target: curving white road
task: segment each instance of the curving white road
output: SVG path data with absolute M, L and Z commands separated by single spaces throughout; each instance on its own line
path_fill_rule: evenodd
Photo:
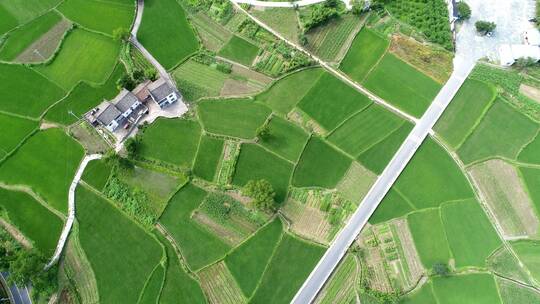
M 46 266 L 46 269 L 50 268 L 53 265 L 58 261 L 62 252 L 68 237 L 74 221 L 75 217 L 75 191 L 85 169 L 89 162 L 93 160 L 99 159 L 103 156 L 99 154 L 94 154 L 85 156 L 80 165 L 73 179 L 69 189 L 68 198 L 68 217 L 65 224 L 63 229 L 53 256 L 49 262 Z

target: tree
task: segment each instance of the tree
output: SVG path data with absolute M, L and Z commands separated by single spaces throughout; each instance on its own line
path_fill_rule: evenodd
M 308 43 L 308 39 L 304 32 L 302 32 L 298 34 L 298 39 L 299 41 L 302 46 L 306 46 Z
M 140 70 L 136 69 L 138 70 L 134 70 L 132 74 L 132 78 L 137 82 L 139 82 L 139 83 L 144 81 L 146 77 L 144 71 Z
M 537 62 L 534 58 L 528 57 L 520 57 L 522 58 L 518 58 L 515 63 L 516 68 L 523 70 L 529 67 L 531 67 L 537 64 Z
M 250 180 L 244 187 L 242 193 L 247 196 L 253 199 L 253 203 L 258 209 L 265 210 L 275 210 L 276 206 L 276 203 L 274 199 L 275 195 L 275 192 L 271 184 L 265 178 L 260 180 Z
M 325 6 L 328 7 L 336 7 L 338 4 L 338 0 L 326 0 L 324 3 Z
M 471 14 L 471 10 L 469 6 L 466 2 L 462 1 L 461 1 L 457 3 L 457 7 L 458 15 L 459 20 L 467 20 L 470 18 Z
M 256 130 L 256 135 L 259 139 L 264 141 L 269 139 L 268 138 L 272 135 L 270 133 L 270 129 L 267 124 L 265 124 L 261 126 Z
M 137 154 L 140 148 L 140 138 L 139 136 L 135 136 L 135 137 L 128 138 L 125 143 L 125 147 L 129 158 L 134 158 Z
M 365 2 L 362 0 L 356 0 L 358 1 L 354 1 L 352 8 L 352 13 L 355 15 L 361 15 L 363 11 L 365 6 Z
M 121 88 L 124 88 L 130 91 L 134 89 L 136 85 L 134 81 L 130 76 L 130 75 L 125 74 L 117 81 L 117 85 Z
M 148 79 L 152 81 L 155 81 L 157 78 L 157 71 L 153 68 L 148 68 L 144 70 L 144 76 Z
M 434 274 L 442 276 L 447 276 L 450 272 L 449 268 L 448 267 L 445 263 L 439 262 L 432 265 L 434 266 L 432 267 L 433 271 Z
M 486 35 L 493 32 L 495 30 L 496 26 L 497 25 L 493 22 L 485 21 L 477 21 L 475 24 L 477 32 L 478 32 L 483 35 Z
M 129 39 L 131 34 L 130 33 L 128 29 L 124 28 L 118 28 L 113 31 L 113 39 L 116 41 L 120 41 L 127 42 Z

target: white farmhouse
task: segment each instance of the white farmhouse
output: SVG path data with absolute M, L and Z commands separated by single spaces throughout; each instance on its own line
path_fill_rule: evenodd
M 148 85 L 148 91 L 151 97 L 162 109 L 174 103 L 181 97 L 179 92 L 172 86 L 166 81 L 162 77 L 154 82 Z

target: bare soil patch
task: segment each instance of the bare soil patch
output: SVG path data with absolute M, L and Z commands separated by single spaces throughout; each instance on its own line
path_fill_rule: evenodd
M 255 93 L 261 90 L 257 87 L 252 86 L 249 82 L 243 80 L 231 79 L 226 79 L 220 93 L 220 96 L 237 96 L 250 95 Z
M 297 234 L 324 244 L 329 244 L 331 237 L 331 226 L 327 219 L 325 214 L 316 207 L 309 204 L 302 204 L 293 200 L 289 199 L 282 210 L 285 216 L 292 222 L 291 227 L 292 231 Z
M 338 191 L 348 200 L 357 204 L 359 204 L 361 200 L 367 193 L 375 181 L 377 177 L 374 173 L 370 171 L 357 162 L 353 162 L 345 175 L 337 186 Z
M 202 287 L 210 303 L 236 304 L 243 303 L 247 303 L 247 301 L 234 278 L 223 261 L 218 263 L 204 269 L 199 272 L 198 275 L 200 279 Z
M 101 153 L 105 153 L 110 148 L 104 140 L 97 132 L 97 131 L 85 122 L 84 121 L 70 127 L 69 129 L 70 133 L 75 139 L 81 143 L 81 144 L 89 154 Z M 41 127 L 46 124 L 42 123 Z
M 27 248 L 31 248 L 33 247 L 31 241 L 24 236 L 17 228 L 4 219 L 0 217 L 0 227 L 4 228 L 14 239 L 24 247 Z
M 25 50 L 22 53 L 18 55 L 15 61 L 25 63 L 33 63 L 46 61 L 53 56 L 60 44 L 65 34 L 71 27 L 72 23 L 66 19 L 63 19 L 46 33 L 33 43 Z
M 235 231 L 231 230 L 226 227 L 215 221 L 207 215 L 201 212 L 196 212 L 192 215 L 192 219 L 194 220 L 209 230 L 214 234 L 226 242 L 233 246 L 238 245 L 243 240 L 243 236 Z
M 540 103 L 540 89 L 539 89 L 535 87 L 524 84 L 521 84 L 519 89 L 522 94 L 539 103 Z

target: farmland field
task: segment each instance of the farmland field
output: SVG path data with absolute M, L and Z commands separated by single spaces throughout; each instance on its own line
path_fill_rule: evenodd
M 441 85 L 436 82 L 413 67 L 391 54 L 386 54 L 366 79 L 364 83 L 365 87 L 382 98 L 401 109 L 416 117 L 420 117 L 431 103 L 441 88 Z
M 533 277 L 536 281 L 540 281 L 540 261 L 538 258 L 538 253 L 540 249 L 540 242 L 536 241 L 518 241 L 514 243 L 513 242 L 512 247 L 517 255 L 521 261 L 528 269 L 531 273 Z
M 538 129 L 538 124 L 516 110 L 501 99 L 497 99 L 488 111 L 478 126 L 458 150 L 458 154 L 465 164 L 490 157 L 499 156 L 515 159 L 521 148 L 523 146 L 532 140 L 536 134 Z
M 149 277 L 143 292 L 140 297 L 139 303 L 144 304 L 149 304 L 156 303 L 156 299 L 160 296 L 162 286 L 164 282 L 165 276 L 165 268 L 159 264 Z
M 83 156 L 84 152 L 82 147 L 74 140 L 69 137 L 59 129 L 48 129 L 35 134 L 13 155 L 0 165 L 0 180 L 8 184 L 21 184 L 29 186 L 44 198 L 51 207 L 63 213 L 67 212 L 68 189 Z M 47 150 L 42 148 L 47 146 Z
M 455 264 L 456 268 L 470 266 L 476 266 L 481 267 L 485 266 L 487 257 L 498 247 L 502 244 L 495 230 L 478 202 L 474 199 L 470 199 L 463 201 L 444 204 L 441 209 L 442 220 L 446 231 L 446 235 L 455 260 Z
M 534 140 L 526 145 L 520 152 L 518 156 L 518 160 L 522 162 L 525 162 L 533 164 L 540 164 L 540 134 L 537 134 Z
M 172 68 L 191 54 L 198 50 L 199 44 L 194 32 L 187 20 L 183 8 L 174 0 L 147 0 L 144 4 L 144 11 L 140 28 L 137 34 L 137 38 L 154 57 L 167 69 Z
M 293 184 L 298 187 L 322 187 L 330 189 L 334 188 L 344 175 L 351 164 L 352 160 L 326 143 L 318 137 L 312 137 L 308 143 L 304 151 L 296 168 L 293 179 Z
M 65 92 L 58 86 L 29 68 L 22 65 L 0 64 L 0 90 L 3 94 L 0 104 L 0 110 L 16 114 L 37 118 L 44 112 L 46 108 L 64 96 Z M 17 99 L 17 103 L 12 101 Z
M 38 125 L 37 122 L 13 116 L 6 115 L 0 113 L 0 129 L 4 131 L 0 133 L 0 160 L 4 157 L 21 143 L 24 138 L 30 134 L 33 130 L 37 129 Z
M 140 154 L 143 157 L 162 161 L 182 167 L 191 168 L 198 149 L 201 133 L 201 127 L 197 121 L 182 119 L 159 119 L 146 129 L 142 138 Z
M 480 81 L 472 79 L 468 79 L 461 87 L 440 119 L 435 126 L 434 130 L 441 135 L 443 139 L 447 142 L 454 148 L 458 148 L 472 130 L 495 97 L 495 90 L 489 85 Z
M 130 29 L 135 13 L 135 4 L 133 1 L 125 2 L 125 4 L 95 0 L 66 0 L 57 8 L 61 13 L 69 19 L 81 25 L 86 28 L 104 33 L 112 36 L 114 30 L 119 28 Z
M 249 67 L 259 52 L 259 48 L 250 42 L 244 39 L 234 35 L 222 49 L 218 53 L 218 55 L 231 60 L 242 64 Z
M 217 303 L 230 304 L 247 303 L 246 297 L 244 296 L 237 283 L 224 262 L 219 262 L 199 271 L 197 274 L 200 280 L 203 290 L 205 290 L 209 303 Z
M 264 138 L 259 141 L 261 145 L 292 162 L 296 162 L 300 156 L 309 136 L 303 129 L 278 116 L 273 116 L 268 124 L 270 134 L 268 138 Z
M 384 222 L 394 218 L 400 217 L 406 214 L 415 210 L 411 205 L 395 188 L 391 188 L 368 221 L 372 224 L 375 224 Z
M 224 142 L 223 140 L 205 135 L 203 135 L 200 142 L 193 170 L 194 174 L 208 181 L 213 181 L 216 174 L 217 168 L 221 158 L 223 152 Z
M 108 180 L 111 173 L 111 166 L 105 162 L 107 160 L 94 160 L 88 163 L 87 167 L 86 167 L 82 176 L 82 180 L 87 183 L 94 188 L 99 191 L 103 190 Z
M 74 87 L 80 81 L 85 81 L 96 84 L 101 84 L 109 77 L 115 65 L 120 48 L 119 44 L 106 36 L 80 29 L 75 29 L 69 33 L 62 44 L 59 52 L 51 62 L 47 64 L 34 67 L 36 70 L 67 91 Z
M 195 186 L 188 184 L 175 194 L 169 202 L 160 219 L 160 223 L 166 228 L 180 246 L 182 254 L 188 264 L 192 270 L 197 270 L 215 261 L 224 256 L 226 252 L 230 249 L 228 245 L 211 233 L 205 228 L 191 219 L 191 214 L 202 202 L 206 195 L 205 191 Z M 212 247 L 212 251 L 207 249 Z
M 52 255 L 55 251 L 57 242 L 63 227 L 63 222 L 60 218 L 38 202 L 31 196 L 26 193 L 22 192 L 11 191 L 0 188 L 0 212 L 7 214 L 7 219 L 27 237 L 32 241 L 35 247 L 48 257 Z
M 55 12 L 49 12 L 37 18 L 31 22 L 9 33 L 9 36 L 5 42 L 0 46 L 0 59 L 7 61 L 12 61 L 37 39 L 39 38 L 62 20 L 61 16 Z
M 282 239 L 273 256 L 263 277 L 257 290 L 251 299 L 251 303 L 289 303 L 295 294 L 323 254 L 324 248 L 298 239 L 286 233 Z
M 276 201 L 281 202 L 285 199 L 293 169 L 293 165 L 258 146 L 253 144 L 242 144 L 241 151 L 237 163 L 235 173 L 233 179 L 233 185 L 243 186 L 251 180 L 265 179 L 271 183 L 276 193 Z
M 163 251 L 158 242 L 104 199 L 84 187 L 78 187 L 76 192 L 77 204 L 77 219 L 80 225 L 79 236 L 81 244 L 95 273 L 101 302 L 111 303 L 128 302 L 135 303 L 148 277 L 163 255 Z
M 279 243 L 282 233 L 282 224 L 280 219 L 276 218 L 270 223 L 261 229 L 249 239 L 241 245 L 236 248 L 225 258 L 225 262 L 233 275 L 236 279 L 239 285 L 246 297 L 251 297 L 263 275 L 265 269 L 272 256 L 274 249 Z
M 271 112 L 267 107 L 248 99 L 226 99 L 224 100 L 208 100 L 198 104 L 198 114 L 205 130 L 212 133 L 248 139 L 255 138 L 257 128 L 264 124 Z
M 431 268 L 436 263 L 448 263 L 452 256 L 438 208 L 437 209 L 430 209 L 409 214 L 407 218 L 409 226 L 414 242 L 422 263 L 426 268 Z
M 331 131 L 348 118 L 352 116 L 355 112 L 359 111 L 368 106 L 371 102 L 368 97 L 363 95 L 334 76 L 329 73 L 324 73 L 299 103 L 298 107 L 321 125 L 326 131 Z
M 513 281 L 497 278 L 498 287 L 501 298 L 503 303 L 509 304 L 514 303 L 518 303 L 531 304 L 540 302 L 540 293 L 529 288 L 521 286 L 512 282 Z
M 225 82 L 230 76 L 210 66 L 199 63 L 193 60 L 189 60 L 184 63 L 174 70 L 173 75 L 178 85 L 179 89 L 181 89 L 183 94 L 188 100 L 193 101 L 203 97 L 215 97 L 219 96 Z
M 376 144 L 400 127 L 403 123 L 403 119 L 389 111 L 378 105 L 373 104 L 366 109 L 352 117 L 344 123 L 329 136 L 328 140 L 352 156 L 357 157 L 372 146 Z
M 459 304 L 464 303 L 487 304 L 492 304 L 501 303 L 494 278 L 491 274 L 481 273 L 483 274 L 472 274 L 444 277 L 435 277 L 433 280 L 433 289 L 439 304 Z
M 537 217 L 540 217 L 540 170 L 538 169 L 524 167 L 520 167 L 519 169 L 522 177 L 527 189 L 531 199 L 535 207 Z
M 401 303 L 402 304 L 430 304 L 437 303 L 433 291 L 432 284 L 433 283 L 429 282 L 425 284 L 420 288 L 420 289 L 406 296 Z
M 27 0 L 23 1 L 5 1 L 1 3 L 1 7 L 5 10 L 6 15 L 10 15 L 9 19 L 13 18 L 17 24 L 21 24 L 29 21 L 35 18 L 49 10 L 58 4 L 61 0 Z
M 356 36 L 347 54 L 340 65 L 340 69 L 353 79 L 359 82 L 363 81 L 370 71 L 377 63 L 384 54 L 390 42 L 368 28 L 363 28 Z
M 319 68 L 310 68 L 286 76 L 280 79 L 276 82 L 266 91 L 257 96 L 256 99 L 266 104 L 275 111 L 282 114 L 286 114 L 291 111 L 318 80 L 322 76 L 323 70 Z
M 333 273 L 325 287 L 324 286 L 317 298 L 317 303 L 323 304 L 342 303 L 353 303 L 357 296 L 355 283 L 357 278 L 358 266 L 356 259 L 353 255 L 349 254 L 344 257 L 334 274 Z
M 300 31 L 297 19 L 296 11 L 292 8 L 273 8 L 267 7 L 262 10 L 256 9 L 249 11 L 256 17 L 286 38 L 296 43 L 298 42 L 298 36 Z

